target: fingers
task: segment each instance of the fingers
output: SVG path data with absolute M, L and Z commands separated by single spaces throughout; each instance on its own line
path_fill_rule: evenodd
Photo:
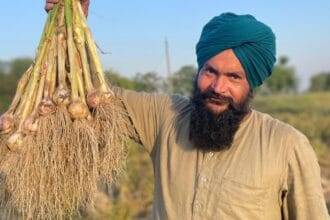
M 55 5 L 60 1 L 58 0 L 46 0 L 45 10 L 48 12 L 53 9 Z M 81 0 L 81 2 L 82 8 L 87 18 L 89 5 L 90 4 L 90 0 Z
M 47 12 L 51 10 L 52 10 L 55 5 L 56 4 L 60 1 L 58 0 L 47 0 L 46 2 L 45 9 Z
M 46 3 L 45 9 L 47 13 L 48 12 L 54 7 L 54 4 L 52 3 Z
M 86 17 L 88 16 L 88 12 L 90 1 L 91 0 L 81 0 L 81 3 L 83 11 Z

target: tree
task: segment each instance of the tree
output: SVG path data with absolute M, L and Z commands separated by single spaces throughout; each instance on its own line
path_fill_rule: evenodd
M 156 72 L 148 72 L 143 74 L 141 73 L 137 73 L 134 78 L 134 80 L 136 84 L 136 90 L 139 91 L 153 92 L 160 91 L 163 87 L 163 81 L 161 77 L 160 78 Z
M 122 75 L 112 70 L 109 70 L 105 72 L 108 79 L 111 84 L 122 88 L 138 91 L 142 91 L 151 92 L 161 91 L 163 87 L 163 80 L 162 78 L 158 76 L 156 72 L 148 72 L 143 74 L 141 73 L 137 73 L 133 78 L 129 78 Z
M 134 90 L 136 90 L 137 86 L 135 81 L 124 76 L 112 70 L 109 70 L 105 72 L 105 74 L 108 80 L 112 85 L 127 89 Z
M 28 58 L 19 58 L 11 61 L 8 65 L 8 72 L 4 73 L 1 74 L 0 91 L 1 94 L 5 94 L 10 96 L 15 94 L 14 93 L 16 89 L 16 87 L 17 83 L 21 76 L 29 67 L 32 63 L 32 59 Z
M 15 75 L 19 77 L 28 69 L 31 64 L 32 64 L 33 60 L 29 58 L 19 58 L 15 59 L 10 62 L 9 73 L 10 74 Z
M 330 91 L 330 72 L 321 72 L 321 73 L 314 75 L 311 79 L 311 84 L 309 90 L 312 91 Z
M 289 61 L 288 57 L 284 56 L 283 56 L 279 58 L 278 62 L 279 63 L 274 66 L 272 74 L 265 82 L 261 87 L 257 89 L 258 92 L 262 94 L 266 94 L 287 93 L 293 93 L 297 92 L 298 86 L 298 79 L 296 76 L 294 68 L 287 65 Z
M 287 64 L 289 61 L 288 57 L 284 56 L 283 56 L 279 58 L 279 62 L 274 67 L 273 72 L 271 76 L 268 80 L 267 79 L 264 86 L 264 90 L 268 91 L 271 93 L 294 93 L 297 91 L 298 85 L 298 79 L 296 76 L 295 71 L 293 67 L 289 67 Z
M 7 72 L 8 66 L 9 64 L 6 62 L 0 61 L 0 74 L 4 74 L 8 72 L 8 70 Z
M 189 95 L 192 93 L 193 85 L 193 81 L 197 73 L 197 69 L 193 66 L 191 65 L 188 65 L 181 67 L 181 69 L 173 74 L 169 79 L 170 89 L 173 93 L 177 93 L 179 94 L 188 96 Z
M 20 59 L 15 59 L 7 63 L 8 62 L 0 62 L 1 63 L 0 68 L 0 101 L 1 102 L 0 107 L 0 112 L 4 111 L 5 107 L 6 109 L 10 102 L 10 101 L 14 95 L 16 89 L 17 83 L 22 74 L 26 71 L 31 64 L 32 63 L 32 59 L 28 58 L 18 58 Z

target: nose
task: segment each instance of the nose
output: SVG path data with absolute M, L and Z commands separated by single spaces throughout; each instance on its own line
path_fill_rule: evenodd
M 223 77 L 219 76 L 220 77 L 217 77 L 211 85 L 212 88 L 214 92 L 218 94 L 227 95 L 228 91 L 228 84 L 227 80 Z

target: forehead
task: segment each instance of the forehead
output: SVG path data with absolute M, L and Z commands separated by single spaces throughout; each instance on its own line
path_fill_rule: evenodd
M 221 72 L 241 72 L 245 74 L 244 70 L 239 60 L 234 53 L 232 49 L 228 49 L 226 50 L 225 50 L 208 60 L 205 64 L 206 66 L 210 66 Z

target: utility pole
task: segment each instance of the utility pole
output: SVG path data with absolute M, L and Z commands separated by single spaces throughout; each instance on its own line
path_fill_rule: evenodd
M 171 70 L 170 59 L 169 48 L 169 44 L 167 38 L 165 38 L 165 48 L 166 60 L 167 74 L 167 78 L 169 79 L 171 75 Z

